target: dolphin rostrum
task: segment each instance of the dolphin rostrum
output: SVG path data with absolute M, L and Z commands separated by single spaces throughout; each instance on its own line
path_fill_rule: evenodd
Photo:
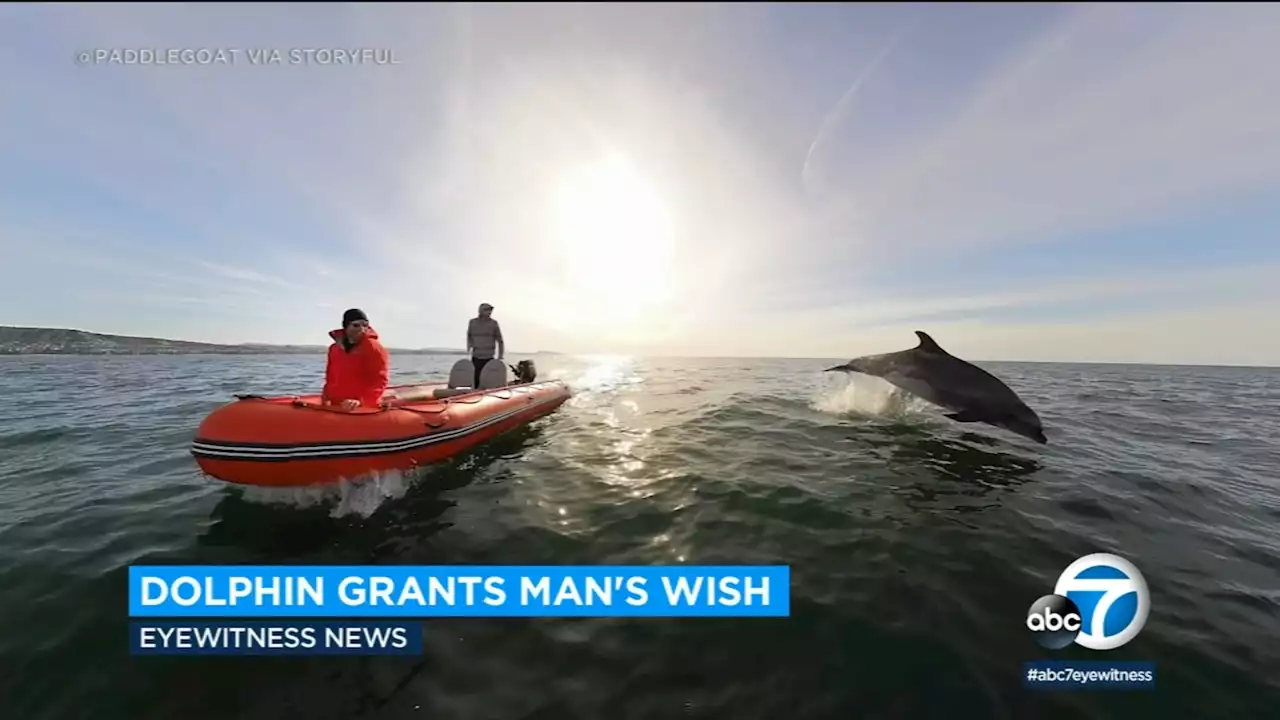
M 829 368 L 825 371 L 854 372 L 879 377 L 908 392 L 952 412 L 944 416 L 961 423 L 979 422 L 1002 428 L 1042 444 L 1047 442 L 1040 419 L 1006 384 L 989 373 L 946 352 L 925 332 L 915 331 L 920 344 L 911 349 L 890 353 L 856 358 L 843 365 Z

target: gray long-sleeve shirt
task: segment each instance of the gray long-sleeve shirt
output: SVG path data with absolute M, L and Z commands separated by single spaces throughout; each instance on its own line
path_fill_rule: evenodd
M 484 318 L 476 317 L 469 321 L 467 332 L 467 343 L 471 350 L 472 357 L 483 359 L 491 359 L 495 357 L 497 345 L 504 343 L 499 323 L 494 318 Z

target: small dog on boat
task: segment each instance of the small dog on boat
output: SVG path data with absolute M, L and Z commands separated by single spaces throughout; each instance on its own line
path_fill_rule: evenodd
M 526 359 L 520 361 L 514 366 L 509 366 L 515 376 L 515 380 L 510 384 L 530 384 L 535 382 L 537 374 L 536 367 L 532 360 Z

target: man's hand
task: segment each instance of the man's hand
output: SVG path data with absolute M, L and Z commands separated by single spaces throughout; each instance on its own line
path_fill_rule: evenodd
M 360 406 L 360 401 L 353 399 L 346 399 L 341 402 L 340 406 L 343 410 L 350 411 L 356 409 Z

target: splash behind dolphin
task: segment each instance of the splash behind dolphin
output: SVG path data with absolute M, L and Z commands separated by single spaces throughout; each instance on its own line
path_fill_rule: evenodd
M 1005 429 L 1043 444 L 1047 442 L 1039 417 L 1003 382 L 984 370 L 947 353 L 926 332 L 914 331 L 920 341 L 918 347 L 893 353 L 860 357 L 825 371 L 856 372 L 881 378 L 902 389 L 934 404 L 952 411 L 945 416 L 961 423 L 980 422 Z

